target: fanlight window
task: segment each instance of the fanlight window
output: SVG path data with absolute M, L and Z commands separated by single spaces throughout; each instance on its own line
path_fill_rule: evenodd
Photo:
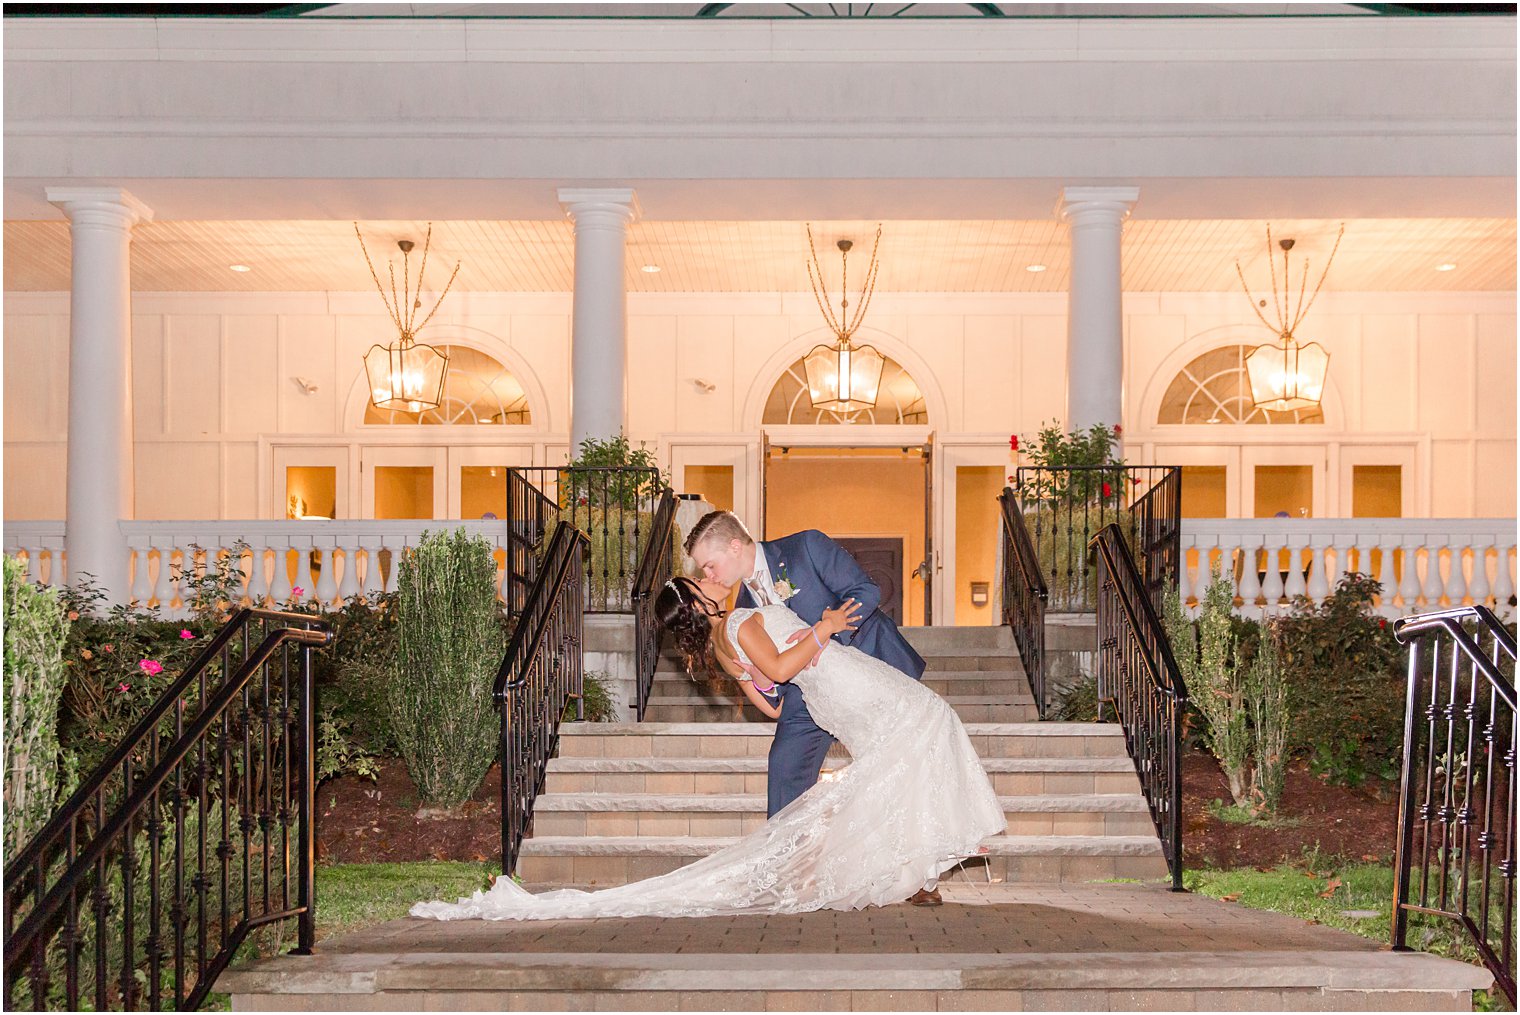
M 834 424 L 898 425 L 903 424 L 928 424 L 928 418 L 922 391 L 901 364 L 890 357 L 885 357 L 875 407 L 848 413 L 814 409 L 810 397 L 804 360 L 799 358 L 783 374 L 771 391 L 764 409 L 762 423 L 773 425 Z
M 1271 411 L 1258 407 L 1253 401 L 1245 360 L 1254 347 L 1245 345 L 1232 345 L 1215 349 L 1192 360 L 1175 377 L 1165 393 L 1157 419 L 1157 424 L 1324 424 L 1324 415 L 1319 405 L 1288 411 Z
M 527 400 L 521 385 L 509 370 L 489 355 L 468 347 L 441 345 L 440 349 L 449 357 L 449 366 L 443 389 L 443 400 L 438 408 L 415 412 L 376 408 L 372 403 L 367 406 L 364 423 L 374 425 L 529 425 L 531 421 Z

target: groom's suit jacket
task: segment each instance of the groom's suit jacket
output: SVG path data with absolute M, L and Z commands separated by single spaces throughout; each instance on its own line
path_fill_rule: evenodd
M 880 612 L 880 590 L 844 548 L 819 530 L 807 530 L 774 540 L 757 542 L 757 552 L 763 552 L 773 581 L 788 579 L 797 592 L 785 604 L 810 625 L 819 621 L 824 610 L 837 607 L 850 597 L 861 603 L 856 629 L 835 634 L 834 640 L 855 647 L 920 680 L 927 664 L 915 651 L 890 617 Z M 747 587 L 742 584 L 735 603 L 740 609 L 757 606 Z

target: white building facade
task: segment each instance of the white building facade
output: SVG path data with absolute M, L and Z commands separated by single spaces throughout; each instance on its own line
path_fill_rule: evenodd
M 1129 463 L 1183 465 L 1189 519 L 1206 554 L 1242 538 L 1207 520 L 1230 520 L 1266 545 L 1340 546 L 1332 571 L 1356 565 L 1356 546 L 1434 547 L 1445 576 L 1419 578 L 1419 604 L 1512 588 L 1516 473 L 1515 62 L 1512 19 L 1345 17 L 780 19 L 660 18 L 9 20 L 6 34 L 5 497 L 8 549 L 85 561 L 118 599 L 172 591 L 147 546 L 174 552 L 296 517 L 301 524 L 481 518 L 495 469 L 562 463 L 578 440 L 623 432 L 653 448 L 675 485 L 732 508 L 770 536 L 811 523 L 848 538 L 899 540 L 905 621 L 995 623 L 974 586 L 992 581 L 992 500 L 1043 423 L 1121 425 Z M 457 376 L 477 382 L 448 425 L 376 417 L 360 357 L 394 335 L 352 233 L 356 221 L 378 260 L 432 223 L 434 256 L 462 273 L 420 339 L 455 350 Z M 808 222 L 828 267 L 836 237 L 865 249 L 880 222 L 882 271 L 861 335 L 900 368 L 897 403 L 851 425 L 796 411 L 788 371 L 828 334 L 806 276 Z M 1318 414 L 1263 424 L 1237 401 L 1240 351 L 1271 340 L 1240 288 L 1236 260 L 1256 295 L 1269 288 L 1264 227 L 1295 238 L 1312 288 L 1343 222 L 1345 239 L 1301 335 L 1330 352 L 1329 382 Z M 1330 534 L 1296 533 L 1312 517 Z

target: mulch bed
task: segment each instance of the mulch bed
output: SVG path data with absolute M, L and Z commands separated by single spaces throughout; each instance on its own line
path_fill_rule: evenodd
M 1292 762 L 1287 774 L 1280 815 L 1285 820 L 1278 827 L 1224 822 L 1212 814 L 1208 806 L 1216 799 L 1230 802 L 1226 780 L 1216 761 L 1204 751 L 1191 751 L 1185 756 L 1183 770 L 1184 866 L 1202 865 L 1222 868 L 1265 867 L 1301 860 L 1306 851 L 1348 860 L 1388 861 L 1394 852 L 1397 805 L 1397 785 L 1372 778 L 1356 789 L 1334 785 L 1311 774 L 1305 761 Z
M 1397 809 L 1395 786 L 1375 780 L 1360 788 L 1336 787 L 1312 775 L 1303 762 L 1293 764 L 1287 776 L 1282 812 L 1288 821 L 1277 827 L 1227 823 L 1210 814 L 1209 805 L 1216 799 L 1228 800 L 1227 784 L 1216 762 L 1204 752 L 1193 751 L 1184 758 L 1184 844 L 1187 864 L 1225 868 L 1266 867 L 1302 859 L 1306 851 L 1317 850 L 1322 858 L 1385 860 L 1392 856 Z M 500 857 L 499 769 L 493 767 L 480 790 L 456 818 L 419 818 L 417 794 L 402 762 L 385 758 L 375 782 L 346 777 L 325 782 L 317 792 L 319 859 L 329 863 L 393 862 L 423 860 L 494 860 Z
M 378 777 L 373 781 L 347 776 L 325 782 L 316 790 L 318 860 L 328 863 L 402 862 L 433 859 L 475 861 L 498 860 L 501 852 L 499 767 L 493 766 L 477 794 L 461 808 L 459 817 L 417 817 L 419 802 L 414 785 L 402 761 L 382 758 Z

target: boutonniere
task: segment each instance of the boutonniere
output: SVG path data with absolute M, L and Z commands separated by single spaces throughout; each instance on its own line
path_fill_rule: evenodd
M 779 602 L 785 602 L 797 594 L 798 590 L 787 574 L 785 562 L 781 560 L 778 564 L 777 573 L 778 577 L 773 586 L 773 592 Z

